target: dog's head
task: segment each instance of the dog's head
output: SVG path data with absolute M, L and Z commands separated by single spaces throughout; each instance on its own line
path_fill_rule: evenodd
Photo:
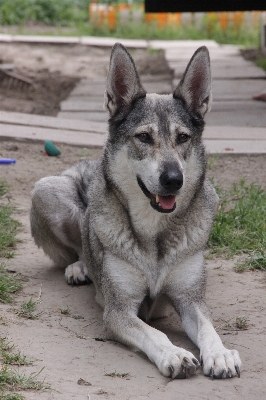
M 141 83 L 132 58 L 125 48 L 120 44 L 116 44 L 112 51 L 105 98 L 105 105 L 110 114 L 109 127 L 109 136 L 106 147 L 105 154 L 109 170 L 107 174 L 124 193 L 129 190 L 126 186 L 131 182 L 135 189 L 140 191 L 139 196 L 145 195 L 150 201 L 150 205 L 160 213 L 172 213 L 176 207 L 176 198 L 187 188 L 194 186 L 200 180 L 200 176 L 205 173 L 205 163 L 204 148 L 201 142 L 201 137 L 204 126 L 203 118 L 206 112 L 210 110 L 211 102 L 211 79 L 209 54 L 206 47 L 199 48 L 195 53 L 189 63 L 183 77 L 178 86 L 171 95 L 147 94 Z

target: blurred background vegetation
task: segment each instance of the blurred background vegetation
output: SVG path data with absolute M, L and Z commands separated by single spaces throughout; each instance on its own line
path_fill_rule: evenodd
M 258 47 L 260 39 L 260 25 L 261 13 L 204 13 L 145 14 L 143 0 L 121 1 L 102 1 L 97 3 L 93 0 L 0 0 L 0 23 L 2 32 L 8 32 L 8 27 L 17 26 L 19 33 L 32 34 L 49 34 L 111 36 L 127 38 L 158 39 L 212 39 L 220 43 L 240 44 L 246 47 Z

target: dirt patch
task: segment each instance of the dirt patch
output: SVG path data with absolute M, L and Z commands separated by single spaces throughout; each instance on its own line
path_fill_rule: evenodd
M 33 114 L 56 116 L 60 109 L 60 102 L 66 99 L 75 86 L 79 79 L 77 78 L 67 77 L 62 75 L 58 72 L 49 72 L 47 69 L 38 71 L 30 71 L 25 69 L 21 70 L 15 69 L 13 72 L 22 77 L 30 80 L 33 84 L 21 91 L 19 87 L 19 81 L 16 81 L 6 75 L 2 76 L 2 80 L 0 82 L 0 109 L 6 111 L 12 111 Z
M 243 57 L 248 61 L 256 62 L 258 60 L 262 57 L 265 56 L 260 49 L 254 48 L 249 48 L 247 49 L 240 49 L 240 52 Z
M 209 167 L 208 174 L 210 178 L 213 178 L 215 183 L 223 188 L 227 189 L 232 186 L 233 183 L 238 183 L 242 179 L 247 183 L 245 184 L 255 183 L 265 188 L 266 188 L 265 172 L 266 164 L 266 154 L 256 155 L 228 155 L 220 154 L 222 155 L 209 156 Z
M 93 79 L 106 76 L 109 63 L 110 49 L 91 48 L 79 45 L 44 45 L 8 44 L 0 43 L 0 65 L 4 63 L 14 63 L 14 68 L 11 72 L 18 74 L 32 82 L 32 86 L 22 91 L 18 83 L 13 81 L 4 75 L 0 75 L 0 110 L 55 116 L 60 110 L 60 102 L 66 99 L 81 77 L 85 77 Z M 161 51 L 150 54 L 145 50 L 133 50 L 134 58 L 138 69 L 141 74 L 170 74 L 170 70 Z

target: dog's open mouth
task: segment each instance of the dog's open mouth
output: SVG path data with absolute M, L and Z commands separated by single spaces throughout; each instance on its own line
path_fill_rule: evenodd
M 161 196 L 157 194 L 154 194 L 148 191 L 148 190 L 144 184 L 138 176 L 137 180 L 140 187 L 145 195 L 151 200 L 150 203 L 153 208 L 157 211 L 163 213 L 170 213 L 174 211 L 176 207 L 176 196 L 172 195 Z

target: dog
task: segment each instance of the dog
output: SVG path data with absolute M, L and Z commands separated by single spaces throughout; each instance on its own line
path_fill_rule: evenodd
M 209 54 L 206 47 L 199 48 L 192 57 L 177 88 L 169 95 L 147 94 L 141 83 L 132 57 L 119 42 L 112 49 L 105 96 L 105 104 L 110 116 L 109 123 L 109 132 L 102 158 L 96 161 L 83 161 L 58 176 L 45 177 L 37 182 L 32 193 L 31 220 L 31 230 L 36 244 L 58 265 L 64 266 L 67 284 L 80 284 L 92 281 L 96 289 L 96 300 L 103 308 L 103 320 L 106 338 L 115 340 L 144 352 L 164 376 L 172 378 L 184 378 L 194 374 L 201 364 L 192 353 L 172 344 L 166 335 L 147 324 L 149 319 L 164 315 L 170 303 L 180 317 L 183 327 L 189 338 L 200 348 L 200 359 L 204 374 L 214 378 L 229 378 L 240 375 L 241 361 L 237 350 L 226 350 L 214 328 L 205 301 L 206 271 L 203 254 L 214 220 L 218 203 L 218 197 L 213 187 L 206 177 L 206 154 L 202 139 L 205 113 L 211 109 L 211 79 Z

